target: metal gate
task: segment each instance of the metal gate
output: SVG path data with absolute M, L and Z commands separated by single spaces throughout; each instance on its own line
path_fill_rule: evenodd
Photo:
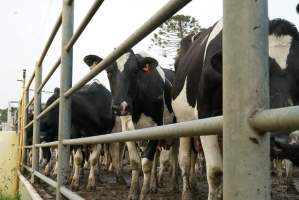
M 85 138 L 70 139 L 71 115 L 71 110 L 69 97 L 124 53 L 136 44 L 179 10 L 192 0 L 171 0 L 122 43 L 101 62 L 77 83 L 72 88 L 72 48 L 75 43 L 104 0 L 96 0 L 75 32 L 73 32 L 74 8 L 73 0 L 63 0 L 62 14 L 58 18 L 53 30 L 29 80 L 24 90 L 22 101 L 22 115 L 20 122 L 23 126 L 20 136 L 21 144 L 26 144 L 26 128 L 33 126 L 33 146 L 22 146 L 22 161 L 21 166 L 31 172 L 31 182 L 34 183 L 37 178 L 43 181 L 56 189 L 56 199 L 60 200 L 63 196 L 69 199 L 83 199 L 81 197 L 64 186 L 68 165 L 69 145 L 119 142 L 155 139 L 221 134 L 223 129 L 224 140 L 223 147 L 224 191 L 224 200 L 270 200 L 270 178 L 269 135 L 265 132 L 274 130 L 295 129 L 299 128 L 299 106 L 269 110 L 268 69 L 268 29 L 267 0 L 246 0 L 240 1 L 224 0 L 223 61 L 223 109 L 224 118 L 222 116 L 150 128 Z M 38 172 L 38 147 L 49 147 L 58 146 L 58 169 L 57 182 Z M 59 104 L 59 128 L 58 141 L 40 144 L 39 138 L 40 120 L 46 113 Z M 61 63 L 60 97 L 49 106 L 41 112 L 41 90 Z M 55 36 L 62 24 L 62 44 L 61 55 L 45 78 L 42 81 L 42 63 Z M 28 167 L 23 163 L 25 149 L 32 149 L 33 154 L 32 167 Z M 27 109 L 34 101 L 34 119 L 27 124 Z M 35 79 L 34 96 L 29 102 L 29 87 Z

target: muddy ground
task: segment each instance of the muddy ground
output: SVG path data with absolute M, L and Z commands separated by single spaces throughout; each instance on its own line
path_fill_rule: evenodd
M 81 177 L 80 180 L 82 184 L 78 192 L 78 194 L 88 200 L 123 200 L 127 199 L 129 189 L 129 185 L 130 179 L 128 165 L 124 170 L 124 176 L 128 185 L 120 185 L 116 183 L 112 172 L 104 171 L 102 168 L 98 174 L 97 186 L 95 191 L 88 191 L 85 189 L 88 175 L 88 171 L 84 169 L 84 173 Z M 272 175 L 272 193 L 271 191 L 272 200 L 299 200 L 299 194 L 296 189 L 297 187 L 299 190 L 299 169 L 295 168 L 292 181 L 285 178 L 278 179 L 274 172 Z M 164 177 L 165 177 L 163 186 L 158 188 L 158 192 L 152 195 L 152 200 L 179 200 L 181 193 L 179 192 L 175 193 L 169 189 L 170 181 L 170 170 L 164 171 Z M 35 185 L 35 187 L 41 196 L 45 199 L 50 200 L 55 199 L 55 191 L 51 187 L 41 181 L 40 183 Z M 206 200 L 207 196 L 208 186 L 205 177 L 201 178 L 197 173 L 198 183 L 198 190 L 195 194 L 194 199 L 199 200 Z M 142 176 L 140 176 L 140 183 L 142 180 Z M 70 188 L 69 185 L 66 187 Z

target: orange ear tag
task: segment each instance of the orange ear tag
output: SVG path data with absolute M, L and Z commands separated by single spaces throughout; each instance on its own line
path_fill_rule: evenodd
M 150 67 L 147 65 L 146 65 L 142 68 L 144 72 L 149 72 L 150 71 Z

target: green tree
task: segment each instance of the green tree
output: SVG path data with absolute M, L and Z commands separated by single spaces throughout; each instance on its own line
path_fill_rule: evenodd
M 7 109 L 0 109 L 0 123 L 3 122 L 7 122 Z
M 149 48 L 151 49 L 156 46 L 157 48 L 158 46 L 161 51 L 161 55 L 165 57 L 171 58 L 175 57 L 180 46 L 180 42 L 182 38 L 183 38 L 191 33 L 195 33 L 200 32 L 201 28 L 198 23 L 198 22 L 194 17 L 186 15 L 175 15 L 161 25 L 158 29 L 153 35 L 151 39 L 152 44 L 151 44 Z

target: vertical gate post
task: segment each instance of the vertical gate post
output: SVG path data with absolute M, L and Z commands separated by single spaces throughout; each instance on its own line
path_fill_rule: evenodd
M 21 138 L 22 142 L 22 146 L 19 148 L 23 148 L 21 150 L 21 161 L 20 159 L 21 164 L 25 164 L 26 158 L 27 160 L 27 155 L 26 150 L 28 150 L 23 147 L 26 145 L 27 145 L 27 138 L 26 136 L 27 132 L 25 127 L 27 122 L 27 117 L 28 110 L 27 112 L 26 105 L 28 104 L 29 100 L 29 87 L 27 90 L 25 84 L 26 76 L 26 72 L 23 77 L 24 81 L 24 85 L 23 90 L 24 94 L 23 98 L 22 98 L 24 102 L 23 103 L 21 112 L 19 112 L 19 115 L 22 114 L 23 118 L 20 125 L 21 130 L 20 128 L 19 134 L 21 131 L 22 133 L 23 138 Z M 23 169 L 22 165 L 20 165 L 21 169 L 22 172 L 23 170 Z
M 35 77 L 34 96 L 34 117 L 33 128 L 32 147 L 32 167 L 31 182 L 34 183 L 35 179 L 34 175 L 34 171 L 37 171 L 39 166 L 37 165 L 39 164 L 38 155 L 39 151 L 38 150 L 36 146 L 35 148 L 35 144 L 39 144 L 40 142 L 40 120 L 36 120 L 36 117 L 40 114 L 41 110 L 41 92 L 38 92 L 38 89 L 41 84 L 42 78 L 42 66 L 37 64 L 36 63 L 35 70 Z
M 74 8 L 74 0 L 70 3 L 66 0 L 63 1 L 62 16 L 62 40 L 61 63 L 60 88 L 59 118 L 59 129 L 58 138 L 59 142 L 58 147 L 58 166 L 56 198 L 57 200 L 61 199 L 60 187 L 64 184 L 67 179 L 67 174 L 69 170 L 69 146 L 62 145 L 63 139 L 70 139 L 71 123 L 71 98 L 65 98 L 64 94 L 72 85 L 72 74 L 73 54 L 73 50 L 66 51 L 65 47 L 71 38 L 73 34 Z
M 258 110 L 268 108 L 269 104 L 269 85 L 268 44 L 268 27 L 267 0 L 244 0 L 240 1 L 224 0 L 224 19 L 223 42 L 223 104 L 224 126 L 223 124 L 224 170 L 224 200 L 270 200 L 270 181 L 269 134 L 259 133 L 250 126 L 249 121 L 251 116 Z

